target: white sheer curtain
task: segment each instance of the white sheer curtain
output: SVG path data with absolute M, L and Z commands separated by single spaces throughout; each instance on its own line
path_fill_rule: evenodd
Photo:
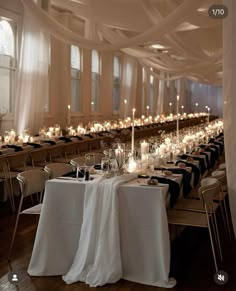
M 210 114 L 218 115 L 220 117 L 224 116 L 223 115 L 223 106 L 222 87 L 220 86 L 214 86 L 193 82 L 191 84 L 191 108 L 188 108 L 189 110 L 194 112 L 197 110 L 199 112 L 207 111 L 205 107 L 206 106 L 210 107 Z M 197 109 L 195 108 L 196 103 L 198 104 L 198 108 Z
M 223 81 L 224 103 L 224 126 L 225 146 L 226 160 L 227 176 L 229 197 L 232 220 L 234 228 L 234 233 L 236 233 L 236 181 L 235 177 L 236 169 L 236 156 L 235 152 L 236 146 L 236 137 L 234 133 L 235 132 L 236 118 L 235 107 L 236 109 L 236 83 L 233 77 L 236 73 L 236 39 L 234 31 L 233 33 L 233 28 L 236 24 L 236 19 L 234 16 L 236 12 L 236 0 L 225 0 L 224 4 L 228 7 L 229 13 L 228 17 L 224 21 L 224 35 L 223 33 L 224 41 L 224 72 Z
M 122 101 L 126 99 L 127 101 L 127 112 L 128 116 L 131 116 L 132 110 L 135 106 L 136 100 L 137 78 L 137 61 L 135 58 L 128 56 L 124 56 L 121 77 L 122 75 L 121 82 L 121 102 L 120 107 L 123 112 L 124 110 L 124 105 Z M 121 116 L 125 115 L 121 111 L 120 116 Z
M 40 26 L 31 15 L 26 6 L 25 7 L 21 50 L 18 75 L 16 98 L 15 121 L 15 127 L 18 134 L 22 133 L 26 128 L 30 128 L 31 134 L 36 134 L 42 125 L 43 119 L 43 115 L 46 103 L 46 97 L 48 93 L 48 77 L 49 55 L 49 38 L 47 34 L 41 31 Z

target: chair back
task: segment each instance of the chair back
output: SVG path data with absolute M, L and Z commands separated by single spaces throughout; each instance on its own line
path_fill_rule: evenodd
M 5 177 L 6 177 L 7 169 L 8 171 L 7 166 L 7 161 L 5 157 L 0 157 L 0 172 L 3 172 Z
M 22 171 L 26 170 L 26 164 L 28 156 L 28 153 L 22 152 L 19 153 L 7 156 L 8 167 L 9 165 L 9 170 L 14 171 L 14 170 L 16 171 L 20 169 Z
M 45 182 L 49 179 L 49 174 L 44 171 L 34 169 L 36 170 L 30 170 L 22 172 L 17 175 L 17 179 L 19 182 L 22 195 L 25 197 L 32 194 L 41 192 L 44 190 L 45 186 Z
M 81 157 L 73 158 L 70 162 L 70 164 L 75 168 L 80 165 L 81 166 L 85 165 L 85 158 L 83 156 L 79 156 Z
M 216 178 L 221 184 L 221 186 L 227 186 L 227 180 L 225 171 L 221 170 L 217 170 L 213 172 L 212 173 L 212 177 Z
M 39 150 L 35 150 L 30 153 L 32 166 L 34 167 L 38 165 L 43 166 L 47 165 L 46 164 L 46 161 L 47 153 L 46 149 L 37 149 Z
M 73 166 L 71 164 L 63 163 L 50 163 L 45 166 L 44 169 L 49 175 L 50 179 L 56 178 L 68 173 L 72 172 L 73 170 Z
M 219 199 L 221 188 L 220 182 L 215 178 L 206 178 L 201 181 L 201 186 L 198 190 L 199 196 L 201 200 L 201 201 L 206 208 L 207 209 L 209 210 L 212 206 L 215 199 Z

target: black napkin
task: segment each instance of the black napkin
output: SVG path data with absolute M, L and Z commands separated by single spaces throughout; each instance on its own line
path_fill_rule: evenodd
M 72 140 L 70 138 L 66 137 L 59 137 L 59 140 L 62 140 L 66 142 L 67 143 L 68 142 L 72 142 Z
M 95 170 L 101 170 L 101 164 L 95 164 L 94 167 Z
M 190 162 L 182 161 L 183 160 L 178 160 L 176 163 L 177 166 L 180 163 L 184 163 L 187 167 L 191 167 L 192 169 L 193 174 L 194 172 L 194 185 L 195 187 L 198 183 L 200 176 L 200 169 L 195 165 Z
M 191 183 L 191 173 L 189 173 L 186 169 L 178 168 L 169 168 L 167 169 L 173 173 L 178 174 L 182 174 L 183 176 L 183 193 L 184 197 L 188 197 L 186 196 L 191 192 L 192 188 Z
M 204 158 L 193 156 L 195 155 L 188 155 L 185 154 L 178 156 L 182 159 L 188 159 L 186 158 L 191 157 L 194 159 L 192 160 L 197 160 L 199 161 L 200 169 L 201 174 L 204 174 L 206 170 L 205 164 L 204 162 Z
M 40 148 L 43 147 L 39 144 L 30 142 L 27 142 L 27 145 L 33 146 L 35 148 Z
M 46 140 L 45 143 L 49 143 L 51 145 L 56 145 L 56 142 L 51 140 Z
M 178 183 L 170 179 L 162 177 L 155 176 L 151 176 L 151 179 L 155 179 L 158 180 L 159 183 L 167 184 L 169 185 L 170 201 L 170 207 L 173 208 L 179 196 L 180 192 L 180 188 Z
M 15 150 L 15 152 L 23 151 L 22 147 L 21 146 L 13 145 L 7 145 L 8 148 L 11 148 Z
M 61 176 L 65 177 L 69 177 L 76 178 L 76 171 L 72 171 L 72 172 L 67 173 Z M 84 170 L 80 170 L 78 174 L 79 174 L 79 178 L 83 178 L 84 176 Z
M 90 134 L 86 134 L 83 136 L 86 136 L 90 138 L 92 138 L 94 137 Z

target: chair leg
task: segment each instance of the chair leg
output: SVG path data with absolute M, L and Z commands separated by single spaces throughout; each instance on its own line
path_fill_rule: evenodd
M 212 227 L 212 231 L 214 236 L 214 239 L 216 243 L 216 247 L 219 255 L 220 257 L 220 249 L 217 237 L 216 226 L 214 221 L 213 212 L 212 215 L 209 217 L 212 218 L 208 220 L 210 221 Z
M 229 236 L 230 241 L 231 239 L 231 234 L 229 222 L 228 214 L 226 205 L 225 198 L 223 201 L 223 205 L 225 214 L 227 227 Z
M 218 272 L 218 266 L 217 264 L 215 252 L 214 245 L 212 237 L 211 229 L 208 215 L 206 215 L 207 218 L 208 228 L 210 239 L 211 245 L 213 256 L 215 268 L 216 272 Z
M 227 231 L 228 233 L 227 229 L 227 225 L 226 221 L 225 212 L 222 204 L 224 200 L 219 200 L 221 212 L 224 226 L 224 228 L 227 236 Z
M 221 261 L 223 261 L 222 252 L 220 240 L 219 235 L 217 222 L 216 215 L 214 212 L 213 217 L 216 229 L 217 241 L 219 248 L 219 252 Z
M 15 239 L 16 232 L 19 220 L 20 213 L 23 201 L 23 194 L 20 201 L 20 202 L 18 211 L 16 221 L 14 228 L 14 229 L 10 245 L 10 248 L 8 256 L 8 261 L 10 261 L 10 259 L 12 251 L 13 246 Z

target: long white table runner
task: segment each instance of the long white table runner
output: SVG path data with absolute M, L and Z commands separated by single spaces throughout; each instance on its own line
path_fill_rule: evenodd
M 120 246 L 119 223 L 118 203 L 117 190 L 120 185 L 135 178 L 135 175 L 123 175 L 109 179 L 101 178 L 86 184 L 85 192 L 83 220 L 78 248 L 72 265 L 69 271 L 63 278 L 66 283 L 69 284 L 79 281 L 85 282 L 92 287 L 101 286 L 107 283 L 113 283 L 122 278 L 122 268 Z

